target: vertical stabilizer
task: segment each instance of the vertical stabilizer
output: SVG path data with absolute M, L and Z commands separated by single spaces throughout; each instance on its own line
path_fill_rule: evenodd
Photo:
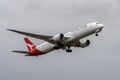
M 33 50 L 33 49 L 37 46 L 33 44 L 32 41 L 31 41 L 27 38 L 25 36 L 24 40 L 27 45 L 26 45 L 29 51 L 29 52 Z

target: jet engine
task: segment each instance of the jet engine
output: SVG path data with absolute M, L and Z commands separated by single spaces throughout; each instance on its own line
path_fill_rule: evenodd
M 90 40 L 85 40 L 80 42 L 80 47 L 82 48 L 86 47 L 90 45 Z
M 60 34 L 56 34 L 58 35 L 53 36 L 52 41 L 60 42 L 58 41 L 63 40 L 64 36 L 64 34 L 62 33 Z
M 83 48 L 89 46 L 90 44 L 90 40 L 84 40 L 82 41 L 78 41 L 74 43 L 75 48 L 76 47 L 80 47 Z

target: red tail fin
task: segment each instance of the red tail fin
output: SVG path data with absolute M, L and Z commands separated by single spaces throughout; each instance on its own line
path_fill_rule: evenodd
M 29 39 L 25 37 L 24 40 L 27 45 L 27 47 L 29 51 L 29 52 L 33 50 L 33 49 L 37 46 L 33 44 Z

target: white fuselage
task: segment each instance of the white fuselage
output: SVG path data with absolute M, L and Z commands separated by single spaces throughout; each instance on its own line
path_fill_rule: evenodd
M 65 36 L 66 37 L 70 37 L 68 39 L 63 41 L 64 44 L 67 45 L 73 43 L 73 42 L 83 38 L 92 34 L 96 33 L 99 29 L 103 28 L 103 24 L 97 24 L 97 22 L 93 22 L 95 23 L 90 23 L 85 26 L 82 28 L 78 30 L 73 32 L 69 32 L 64 34 Z M 55 45 L 48 42 L 46 42 L 38 46 L 37 47 L 38 50 L 44 53 L 47 53 L 54 50 L 54 48 L 53 48 Z

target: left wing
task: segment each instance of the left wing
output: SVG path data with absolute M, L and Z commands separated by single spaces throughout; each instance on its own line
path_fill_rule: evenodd
M 51 40 L 51 39 L 53 36 L 42 35 L 30 33 L 25 32 L 16 30 L 10 29 L 6 29 L 9 31 L 15 32 L 26 36 L 33 37 L 34 38 L 43 40 L 53 44 L 56 42 L 52 41 Z

